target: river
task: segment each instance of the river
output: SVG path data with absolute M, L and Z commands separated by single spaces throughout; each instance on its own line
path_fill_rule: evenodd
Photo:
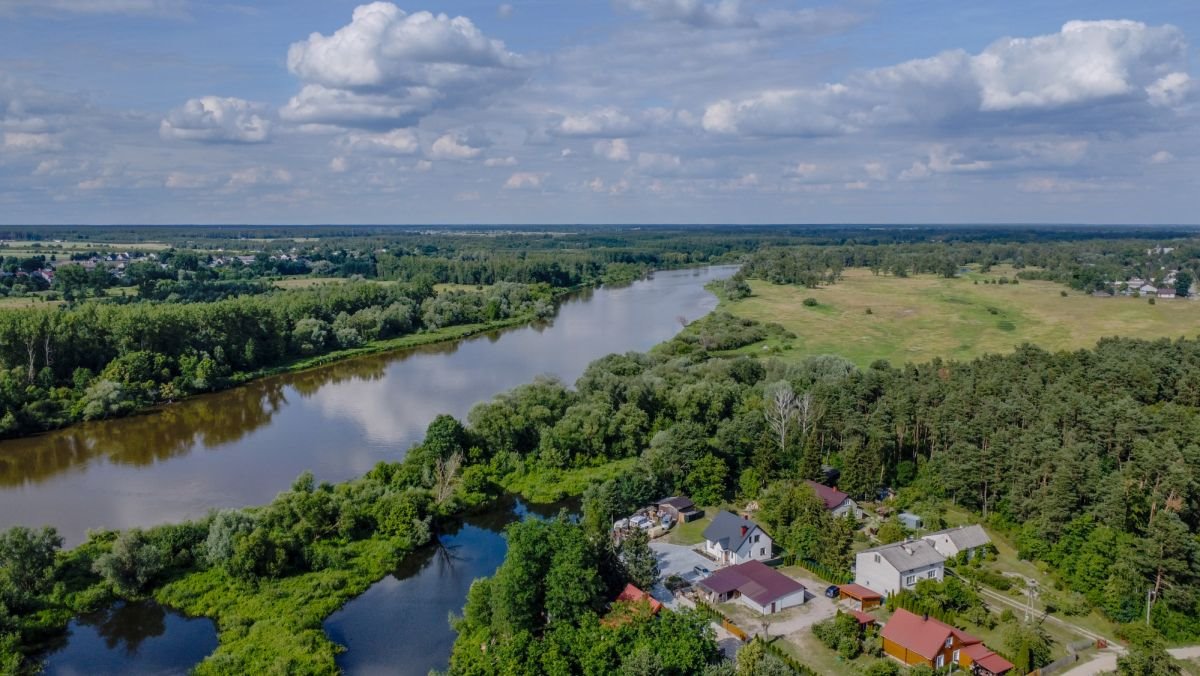
M 81 542 L 89 529 L 145 526 L 203 516 L 209 509 L 266 503 L 308 469 L 321 481 L 339 482 L 363 474 L 378 462 L 400 460 L 437 414 L 448 413 L 464 419 L 471 406 L 546 373 L 572 384 L 591 361 L 612 352 L 643 351 L 679 332 L 682 320 L 694 320 L 713 310 L 717 300 L 703 288 L 707 282 L 732 275 L 733 265 L 700 269 L 665 271 L 631 285 L 585 292 L 562 302 L 553 320 L 445 344 L 349 359 L 308 371 L 260 379 L 246 386 L 193 398 L 143 415 L 84 424 L 39 436 L 0 442 L 0 527 L 54 525 L 70 546 Z

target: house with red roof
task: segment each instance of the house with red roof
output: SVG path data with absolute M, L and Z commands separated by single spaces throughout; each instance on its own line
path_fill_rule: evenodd
M 920 616 L 903 609 L 897 609 L 880 632 L 885 654 L 908 666 L 923 664 L 935 669 L 942 669 L 951 664 L 956 664 L 978 676 L 1002 676 L 1015 668 L 1012 664 L 983 645 L 982 640 L 954 627 L 927 616 Z
M 805 603 L 807 591 L 802 584 L 755 559 L 743 563 L 726 567 L 695 584 L 711 603 L 727 602 L 736 599 L 761 614 L 770 614 Z
M 862 518 L 862 511 L 854 500 L 847 494 L 837 489 L 808 479 L 806 483 L 824 503 L 826 509 L 836 518 L 851 514 L 857 519 Z
M 624 602 L 635 603 L 644 601 L 649 603 L 652 613 L 657 614 L 663 607 L 661 603 L 648 593 L 631 584 L 627 584 L 623 590 L 619 593 L 614 602 Z

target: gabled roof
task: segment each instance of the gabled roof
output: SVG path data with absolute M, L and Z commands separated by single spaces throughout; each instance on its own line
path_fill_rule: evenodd
M 919 539 L 899 542 L 859 552 L 858 556 L 873 554 L 879 554 L 897 571 L 902 572 L 940 563 L 944 563 L 945 559 L 930 543 L 924 540 Z
M 960 550 L 976 548 L 990 543 L 991 539 L 980 525 L 974 524 L 927 534 L 923 537 L 928 539 L 935 536 L 946 535 L 955 546 Z
M 796 592 L 806 590 L 802 584 L 756 560 L 727 567 L 702 580 L 696 584 L 716 594 L 725 594 L 735 590 L 755 601 L 759 606 L 764 606 Z
M 822 499 L 827 510 L 831 510 L 835 509 L 843 503 L 849 496 L 835 488 L 827 486 L 811 480 L 806 480 L 806 484 L 812 488 L 818 497 Z
M 880 632 L 882 637 L 932 661 L 945 644 L 947 638 L 952 635 L 956 636 L 961 644 L 968 645 L 981 643 L 980 639 L 932 618 L 921 617 L 903 609 L 897 609 Z
M 615 601 L 619 602 L 623 601 L 628 602 L 648 601 L 652 612 L 657 614 L 662 607 L 662 603 L 655 599 L 650 595 L 632 584 L 627 584 L 620 594 L 616 597 Z
M 734 551 L 738 550 L 744 542 L 755 529 L 760 527 L 752 521 L 723 510 L 719 512 L 704 531 L 702 536 L 708 541 L 718 543 L 724 549 Z
M 1015 668 L 1013 664 L 1004 658 L 989 649 L 985 644 L 980 643 L 965 647 L 962 652 L 973 660 L 972 661 L 994 674 L 1003 674 Z
M 864 612 L 856 610 L 850 610 L 852 617 L 853 615 L 860 625 L 871 625 L 876 623 L 876 619 L 872 616 Z

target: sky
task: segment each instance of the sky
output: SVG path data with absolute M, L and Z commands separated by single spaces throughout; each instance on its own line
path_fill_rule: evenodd
M 421 224 L 728 223 L 1200 223 L 1200 83 L 1191 75 L 1200 37 L 1200 3 L 1193 0 L 1006 0 L 854 0 L 819 3 L 779 0 L 434 0 L 363 3 L 337 0 L 0 0 L 0 224 L 334 223 Z

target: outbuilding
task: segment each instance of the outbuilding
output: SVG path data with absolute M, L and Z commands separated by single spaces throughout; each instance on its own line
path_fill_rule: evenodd
M 859 584 L 849 583 L 838 587 L 839 600 L 850 600 L 852 606 L 855 606 L 857 610 L 867 611 L 882 605 L 883 599 L 883 595 Z
M 702 517 L 704 512 L 696 507 L 691 499 L 685 496 L 676 496 L 663 499 L 658 502 L 657 506 L 660 511 L 670 515 L 676 523 L 688 522 L 693 521 Z

